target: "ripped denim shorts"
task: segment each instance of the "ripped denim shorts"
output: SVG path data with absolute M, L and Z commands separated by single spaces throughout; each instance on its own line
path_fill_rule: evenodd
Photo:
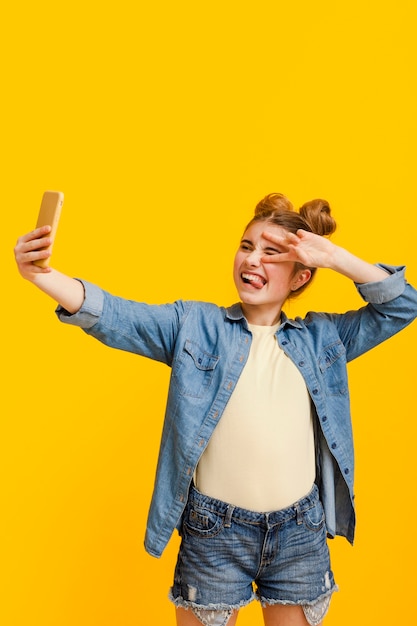
M 176 606 L 193 610 L 202 623 L 225 625 L 233 611 L 258 598 L 263 606 L 278 604 L 301 605 L 308 622 L 312 626 L 319 624 L 327 611 L 332 593 L 337 589 L 331 569 L 323 508 L 319 498 L 318 489 L 315 484 L 310 493 L 304 498 L 285 509 L 268 513 L 259 513 L 243 509 L 203 495 L 192 485 L 184 514 L 181 532 L 182 538 L 170 598 Z M 213 614 L 213 621 L 201 619 L 201 615 Z M 217 612 L 219 619 L 215 622 L 214 617 Z

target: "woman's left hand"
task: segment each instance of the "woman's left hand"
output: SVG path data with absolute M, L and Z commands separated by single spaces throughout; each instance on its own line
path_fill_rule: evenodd
M 331 260 L 336 246 L 324 237 L 301 229 L 295 234 L 287 232 L 284 236 L 279 236 L 272 232 L 267 230 L 263 232 L 263 237 L 268 240 L 274 243 L 276 247 L 282 250 L 281 253 L 264 255 L 262 258 L 262 263 L 299 262 L 308 267 L 319 267 L 323 268 L 332 266 Z

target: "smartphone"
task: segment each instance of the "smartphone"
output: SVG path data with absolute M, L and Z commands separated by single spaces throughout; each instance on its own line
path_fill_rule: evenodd
M 51 226 L 51 232 L 46 236 L 53 239 L 54 239 L 56 233 L 64 199 L 64 194 L 59 191 L 45 191 L 42 200 L 37 222 L 36 228 L 46 225 Z M 40 267 L 47 267 L 49 263 L 49 258 L 43 259 L 33 262 Z M 45 249 L 52 249 L 52 243 L 50 246 L 46 246 Z

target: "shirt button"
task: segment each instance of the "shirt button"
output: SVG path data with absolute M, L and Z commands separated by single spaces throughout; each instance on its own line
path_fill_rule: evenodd
M 300 361 L 299 364 L 300 367 L 303 367 L 305 363 L 304 361 Z
M 318 389 L 314 389 L 312 393 L 315 395 L 319 394 L 318 393 Z
M 345 475 L 348 475 L 350 471 L 349 468 L 345 468 L 344 471 Z
M 218 410 L 217 412 L 216 410 L 215 413 L 213 415 L 213 419 L 217 419 L 219 414 Z
M 232 388 L 233 384 L 233 383 L 234 382 L 230 381 L 227 386 L 227 389 L 230 390 Z
M 327 416 L 323 416 L 322 418 L 322 422 L 326 422 L 327 420 Z
M 333 449 L 336 449 L 337 447 L 337 443 L 333 442 L 331 445 L 332 450 Z
M 239 359 L 240 363 L 241 362 L 244 360 L 244 356 L 242 354 Z
M 283 340 L 282 343 L 283 346 L 288 344 L 288 341 L 287 340 Z
M 205 443 L 205 440 L 203 439 L 202 438 L 199 442 L 199 447 L 203 447 Z

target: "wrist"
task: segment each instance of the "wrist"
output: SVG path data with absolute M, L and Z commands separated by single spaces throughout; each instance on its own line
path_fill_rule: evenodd
M 347 277 L 356 283 L 361 284 L 371 282 L 378 282 L 385 279 L 389 274 L 384 270 L 354 255 L 347 250 L 338 246 L 335 246 L 331 258 L 331 262 L 329 268 Z
M 338 272 L 342 272 L 349 266 L 353 259 L 353 255 L 344 248 L 333 243 L 328 259 L 329 263 L 328 268 L 334 271 Z

